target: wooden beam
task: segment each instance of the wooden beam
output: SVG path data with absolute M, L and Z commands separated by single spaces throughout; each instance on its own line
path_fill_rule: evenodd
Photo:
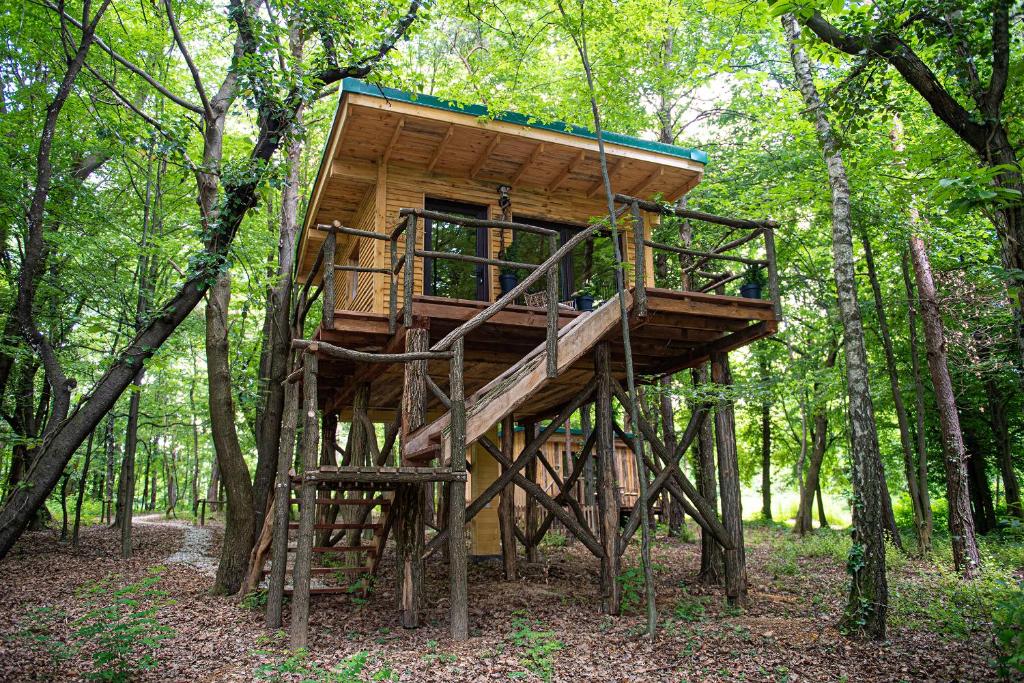
M 547 192 L 553 192 L 565 181 L 576 166 L 584 161 L 586 156 L 586 150 L 581 150 L 565 167 L 562 171 L 547 188 Z
M 609 179 L 613 186 L 615 185 L 615 176 L 622 166 L 624 162 L 624 158 L 617 158 L 611 165 L 608 170 Z M 599 179 L 586 191 L 586 197 L 591 198 L 604 188 L 604 181 L 599 168 Z
M 476 161 L 469 174 L 469 179 L 475 179 L 497 146 L 499 145 L 502 140 L 502 136 L 499 132 L 491 140 L 483 152 Z
M 403 130 L 405 123 L 405 117 L 400 118 L 392 135 L 382 155 L 380 162 L 381 166 L 386 166 L 390 159 L 393 150 Z
M 377 182 L 378 166 L 376 162 L 353 159 L 346 159 L 342 160 L 334 159 L 330 165 L 330 179 L 338 179 L 353 180 L 368 183 L 373 183 Z
M 640 183 L 633 188 L 628 194 L 638 197 L 646 189 L 663 175 L 665 169 L 662 167 L 658 167 L 644 178 Z
M 545 143 L 537 143 L 533 149 L 528 159 L 522 165 L 510 182 L 513 187 L 516 186 L 523 176 L 533 165 L 537 159 L 543 152 L 545 148 Z
M 446 131 L 428 164 L 426 172 L 431 173 L 440 159 L 445 148 L 453 135 L 454 129 L 454 124 L 449 124 Z

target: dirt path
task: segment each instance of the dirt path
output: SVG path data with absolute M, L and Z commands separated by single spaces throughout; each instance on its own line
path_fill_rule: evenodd
M 154 514 L 134 518 L 133 523 L 147 526 L 178 527 L 184 529 L 185 535 L 179 550 L 166 558 L 165 563 L 187 565 L 206 575 L 212 576 L 216 574 L 217 566 L 217 558 L 209 554 L 212 538 L 212 531 L 206 527 L 198 527 L 183 521 L 165 519 L 162 515 Z

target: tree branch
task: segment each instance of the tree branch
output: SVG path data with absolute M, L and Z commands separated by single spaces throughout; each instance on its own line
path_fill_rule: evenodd
M 205 115 L 203 108 L 174 94 L 144 70 L 120 55 L 97 36 L 93 36 L 93 43 L 120 64 L 143 79 L 163 95 L 180 106 L 200 115 Z M 47 0 L 43 0 L 42 5 L 55 12 L 64 19 L 81 30 L 82 26 L 81 22 L 68 15 L 64 11 Z
M 993 16 L 992 39 L 993 48 L 992 59 L 992 71 L 988 91 L 984 94 L 982 105 L 989 117 L 997 118 L 1004 98 L 1007 83 L 1010 63 L 1009 20 L 1009 0 L 996 0 Z
M 201 80 L 200 74 L 187 49 L 181 35 L 172 7 L 171 0 L 164 0 L 166 10 L 169 23 L 176 43 L 192 75 L 194 83 L 203 105 L 207 118 L 213 118 L 213 112 Z
M 928 103 L 935 114 L 976 151 L 984 155 L 986 149 L 987 137 L 985 127 L 972 121 L 970 114 L 942 85 L 932 71 L 911 48 L 896 35 L 891 33 L 876 35 L 855 36 L 837 29 L 817 11 L 807 18 L 800 17 L 800 21 L 823 41 L 839 50 L 851 55 L 869 57 L 873 55 L 885 60 L 896 69 L 904 78 Z

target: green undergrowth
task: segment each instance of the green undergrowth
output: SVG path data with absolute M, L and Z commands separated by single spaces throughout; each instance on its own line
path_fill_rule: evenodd
M 526 612 L 518 610 L 513 612 L 512 631 L 506 638 L 519 649 L 521 663 L 527 671 L 510 674 L 511 678 L 525 678 L 529 672 L 546 682 L 553 679 L 555 655 L 566 647 L 557 637 L 554 631 L 545 630 L 542 622 L 529 619 Z
M 367 671 L 369 666 L 370 654 L 363 650 L 345 658 L 338 664 L 328 668 L 312 660 L 308 649 L 300 648 L 297 650 L 283 654 L 266 651 L 257 652 L 271 660 L 256 667 L 253 676 L 254 680 L 272 683 L 281 683 L 299 680 L 305 683 L 356 683 L 368 680 L 373 681 L 390 681 L 399 679 L 395 671 L 386 666 L 371 674 Z

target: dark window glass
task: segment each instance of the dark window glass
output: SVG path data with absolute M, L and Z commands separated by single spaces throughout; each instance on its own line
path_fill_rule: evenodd
M 424 294 L 458 299 L 479 300 L 488 300 L 487 266 L 448 259 L 425 259 L 424 266 Z M 451 223 L 426 219 L 424 223 L 424 242 L 426 250 L 476 256 L 487 257 L 487 229 L 474 229 Z M 487 217 L 487 207 L 433 199 L 426 199 L 425 208 L 429 210 L 482 219 Z

